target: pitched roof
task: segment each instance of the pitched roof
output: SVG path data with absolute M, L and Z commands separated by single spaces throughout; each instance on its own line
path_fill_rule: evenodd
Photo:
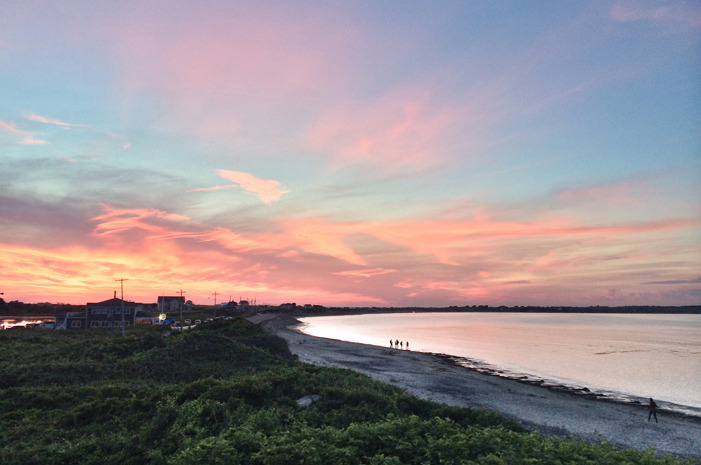
M 129 302 L 118 298 L 113 298 L 101 302 L 93 303 L 87 303 L 87 306 L 97 306 L 112 307 L 121 306 L 123 301 L 125 306 L 132 306 L 137 305 L 133 302 Z

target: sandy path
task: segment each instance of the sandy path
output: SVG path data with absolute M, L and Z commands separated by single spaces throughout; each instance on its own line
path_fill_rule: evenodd
M 289 315 L 261 314 L 251 319 L 256 323 L 262 323 L 269 330 L 286 339 L 291 350 L 301 361 L 315 365 L 343 367 L 365 374 L 375 379 L 392 384 L 418 397 L 447 404 L 488 409 L 518 420 L 527 427 L 546 434 L 574 435 L 590 440 L 604 440 L 623 448 L 644 450 L 651 447 L 662 453 L 701 458 L 701 421 L 658 413 L 659 423 L 647 422 L 647 411 L 644 407 L 603 401 L 565 392 L 559 392 L 478 372 L 458 366 L 439 356 L 308 336 L 289 327 L 294 321 Z

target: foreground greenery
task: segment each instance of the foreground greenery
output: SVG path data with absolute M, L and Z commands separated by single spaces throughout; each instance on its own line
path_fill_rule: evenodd
M 523 431 L 519 426 L 483 411 L 443 406 L 411 397 L 392 387 L 347 370 L 309 366 L 294 361 L 283 340 L 263 333 L 245 320 L 217 321 L 165 337 L 161 328 L 132 328 L 125 337 L 102 331 L 43 332 L 28 330 L 3 331 L 0 335 L 0 463 L 7 464 L 493 464 L 531 463 L 536 464 L 664 464 L 683 463 L 676 459 L 656 456 L 654 452 L 620 451 L 606 444 L 590 444 L 577 440 L 558 440 Z M 315 395 L 310 407 L 298 406 L 297 399 Z

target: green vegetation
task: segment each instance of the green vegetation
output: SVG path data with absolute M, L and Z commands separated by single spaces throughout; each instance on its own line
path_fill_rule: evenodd
M 152 327 L 132 328 L 124 338 L 102 331 L 41 332 L 26 330 L 0 332 L 0 463 L 7 464 L 450 464 L 500 464 L 523 463 L 546 464 L 682 464 L 678 459 L 656 456 L 654 452 L 620 451 L 606 444 L 590 444 L 576 440 L 564 441 L 523 431 L 519 426 L 484 411 L 450 407 L 419 400 L 391 387 L 348 370 L 315 367 L 298 363 L 290 354 L 283 340 L 265 333 L 245 320 L 218 321 L 164 337 L 167 330 Z M 301 408 L 296 400 L 314 395 L 312 405 Z

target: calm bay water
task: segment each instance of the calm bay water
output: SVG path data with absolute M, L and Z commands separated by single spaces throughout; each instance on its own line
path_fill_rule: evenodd
M 666 407 L 701 417 L 701 315 L 565 314 L 538 313 L 394 313 L 302 318 L 302 331 L 310 335 L 388 347 L 390 339 L 408 342 L 412 351 L 448 354 L 464 358 L 465 365 L 499 371 L 509 377 L 525 376 L 577 388 L 586 387 L 592 391 L 619 399 L 645 401 L 649 396 L 659 400 Z

